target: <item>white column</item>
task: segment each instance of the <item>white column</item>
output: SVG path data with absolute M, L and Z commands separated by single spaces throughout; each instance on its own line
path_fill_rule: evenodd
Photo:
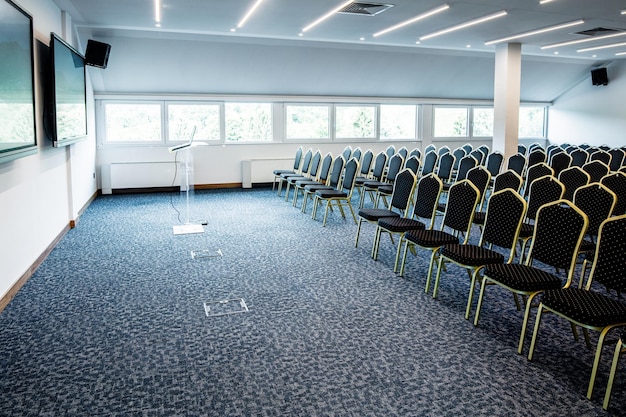
M 517 43 L 496 45 L 495 64 L 494 91 L 494 133 L 492 148 L 503 153 L 506 159 L 517 152 L 521 78 L 521 44 Z

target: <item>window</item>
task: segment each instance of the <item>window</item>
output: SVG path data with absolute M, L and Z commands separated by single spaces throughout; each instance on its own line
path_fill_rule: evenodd
M 287 105 L 285 109 L 286 139 L 330 139 L 330 109 L 328 105 Z
M 376 106 L 341 105 L 337 105 L 335 109 L 336 122 L 335 133 L 336 138 L 376 138 L 376 128 L 375 124 L 376 110 Z
M 380 140 L 407 139 L 415 139 L 417 128 L 417 105 L 380 105 Z
M 473 107 L 472 130 L 472 137 L 493 137 L 494 119 L 494 110 L 495 109 L 491 108 Z
M 161 120 L 162 108 L 161 103 L 117 103 L 111 102 L 104 105 L 106 137 L 106 142 L 111 142 L 115 143 L 124 142 L 162 142 Z
M 263 142 L 272 141 L 272 107 L 270 103 L 225 103 L 225 141 L 230 142 L 252 141 Z
M 545 113 L 545 107 L 520 107 L 519 126 L 519 137 L 537 137 L 544 138 Z
M 468 124 L 468 109 L 465 107 L 434 107 L 434 137 L 468 137 L 468 132 L 467 126 Z
M 168 141 L 189 141 L 192 137 L 192 133 L 195 127 L 194 141 L 205 141 L 220 140 L 220 105 L 214 104 L 175 103 L 167 104 L 168 120 Z

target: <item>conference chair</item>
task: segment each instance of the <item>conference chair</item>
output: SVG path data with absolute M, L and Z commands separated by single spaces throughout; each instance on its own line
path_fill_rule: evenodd
M 303 161 L 301 166 L 298 172 L 289 172 L 280 174 L 278 178 L 277 195 L 281 194 L 283 184 L 286 182 L 289 177 L 301 177 L 304 175 L 308 174 L 308 170 L 309 170 L 313 154 L 313 150 L 309 148 L 304 155 Z
M 573 201 L 574 194 L 577 189 L 588 184 L 590 179 L 590 176 L 578 166 L 571 166 L 560 173 L 558 177 L 559 181 L 564 185 L 565 189 L 564 193 L 563 198 L 569 201 Z
M 518 153 L 510 156 L 507 160 L 507 164 L 506 166 L 507 170 L 510 169 L 517 173 L 519 175 L 523 177 L 525 172 L 526 164 L 526 157 L 522 154 Z
M 458 170 L 461 159 L 466 156 L 467 152 L 461 147 L 456 147 L 452 152 L 452 153 L 455 158 L 455 162 L 453 168 L 454 173 Z
M 377 204 L 377 192 L 379 187 L 388 184 L 393 184 L 395 178 L 402 168 L 404 164 L 404 158 L 399 154 L 394 154 L 388 162 L 387 170 L 379 180 L 374 179 L 366 181 L 363 184 L 362 192 L 359 204 L 359 208 L 363 208 L 365 195 L 368 194 L 375 208 Z
M 361 177 L 364 179 L 362 181 L 358 181 L 356 183 L 359 190 L 360 197 L 360 201 L 359 208 L 363 206 L 366 192 L 365 187 L 365 182 L 376 181 L 381 182 L 384 178 L 385 174 L 385 170 L 387 163 L 387 155 L 383 150 L 376 155 L 376 157 L 374 160 L 374 165 L 369 177 Z
M 333 160 L 332 154 L 329 151 L 322 160 L 321 166 L 318 170 L 317 177 L 309 179 L 300 179 L 295 182 L 294 196 L 292 204 L 295 208 L 296 207 L 299 194 L 302 193 L 304 196 L 304 190 L 307 185 L 327 185 Z
M 432 150 L 424 154 L 424 158 L 423 162 L 421 175 L 424 176 L 435 172 L 435 168 L 437 164 L 438 158 L 437 153 L 433 150 Z
M 603 162 L 598 160 L 587 162 L 582 168 L 582 169 L 590 175 L 590 182 L 598 182 L 605 176 L 610 172 L 609 166 Z
M 274 177 L 272 185 L 273 185 L 272 191 L 274 191 L 275 187 L 278 182 L 281 175 L 291 173 L 299 173 L 300 165 L 302 160 L 303 149 L 301 145 L 297 150 L 294 159 L 293 169 L 290 170 L 286 169 L 278 169 L 273 171 Z
M 415 156 L 419 159 L 421 160 L 422 158 L 422 152 L 419 148 L 415 148 L 411 150 L 409 154 L 409 158 L 413 156 Z
M 486 286 L 494 284 L 526 299 L 523 322 L 519 338 L 518 349 L 520 355 L 523 351 L 524 341 L 530 313 L 535 297 L 545 291 L 570 286 L 573 277 L 578 250 L 588 224 L 587 216 L 573 204 L 565 200 L 558 200 L 541 207 L 538 212 L 531 245 L 525 264 L 512 263 L 487 265 L 484 269 L 478 301 L 473 325 L 478 326 Z M 546 271 L 546 267 L 552 267 L 557 271 L 561 270 L 565 276 L 565 284 L 563 284 L 562 277 Z M 533 262 L 540 262 L 544 267 L 533 266 Z
M 497 151 L 493 151 L 488 155 L 486 160 L 485 165 L 487 169 L 490 173 L 492 178 L 494 178 L 500 173 L 503 164 L 504 158 L 503 154 Z
M 542 149 L 540 148 L 536 148 L 529 152 L 527 159 L 527 164 L 528 168 L 529 168 L 536 164 L 546 162 L 547 158 L 546 152 Z
M 342 217 L 345 219 L 344 205 L 348 207 L 350 211 L 355 224 L 357 223 L 356 217 L 351 202 L 355 180 L 359 167 L 359 163 L 355 158 L 351 158 L 345 165 L 344 175 L 339 187 L 336 189 L 319 189 L 315 191 L 314 198 L 314 203 L 311 218 L 315 220 L 318 206 L 322 202 L 326 202 L 323 223 L 325 227 L 327 219 L 328 212 L 332 204 L 335 203 L 340 212 Z
M 361 148 L 359 146 L 352 151 L 351 158 L 355 158 L 360 165 L 362 164 L 361 159 L 363 155 L 363 152 Z
M 616 172 L 624 165 L 624 161 L 626 157 L 626 152 L 619 148 L 611 148 L 608 152 L 611 156 L 611 160 L 609 165 L 611 172 Z
M 371 179 L 371 175 L 370 175 L 374 158 L 374 155 L 371 149 L 368 149 L 362 156 L 360 164 L 360 171 L 355 181 L 355 188 L 360 195 L 362 191 L 363 183 L 367 180 Z
M 544 176 L 554 176 L 554 172 L 552 168 L 544 162 L 541 162 L 528 167 L 526 174 L 526 178 L 523 196 L 527 198 L 530 190 L 530 184 L 535 180 Z
M 616 196 L 617 200 L 612 215 L 619 215 L 626 214 L 626 174 L 622 172 L 614 172 L 616 173 L 609 174 L 603 177 L 600 181 L 601 184 L 605 186 L 613 192 Z
M 471 143 L 467 143 L 462 146 L 466 153 L 467 154 L 471 153 L 473 149 L 473 145 L 469 144 Z
M 512 170 L 507 170 L 496 176 L 493 182 L 492 195 L 500 191 L 507 189 L 511 189 L 518 194 L 524 179 Z M 486 217 L 486 211 L 477 211 L 474 216 L 473 223 L 474 224 L 481 226 L 483 225 Z
M 576 166 L 581 167 L 587 163 L 589 157 L 586 151 L 580 148 L 578 148 L 573 151 L 569 154 L 572 158 L 571 166 Z
M 285 191 L 285 201 L 288 201 L 290 193 L 291 186 L 294 186 L 294 199 L 296 194 L 295 183 L 299 180 L 311 180 L 316 178 L 320 167 L 321 161 L 321 151 L 317 150 L 313 155 L 311 159 L 309 164 L 308 171 L 303 172 L 302 175 L 297 175 L 289 176 L 285 181 L 286 186 Z
M 436 153 L 436 146 L 433 144 L 429 144 L 423 151 L 424 155 L 431 151 L 435 151 Z
M 330 190 L 336 189 L 339 185 L 341 180 L 345 164 L 344 156 L 338 155 L 333 161 L 331 168 L 330 174 L 326 183 L 324 184 L 320 183 L 316 183 L 305 185 L 303 192 L 304 193 L 301 211 L 306 213 L 306 208 L 309 197 L 313 199 L 316 191 L 325 189 Z
M 600 149 L 590 154 L 589 161 L 598 161 L 602 162 L 608 166 L 610 167 L 611 161 L 612 158 L 610 153 L 604 150 Z
M 568 168 L 571 164 L 572 159 L 571 156 L 562 150 L 558 150 L 558 152 L 553 153 L 549 161 L 549 165 L 554 171 L 553 175 L 558 178 L 559 174 L 564 170 Z
M 585 186 L 581 187 L 575 192 L 573 202 L 580 209 L 588 216 L 588 226 L 585 237 L 580 246 L 579 252 L 583 253 L 589 251 L 595 250 L 597 237 L 601 223 L 611 216 L 617 199 L 615 194 L 605 186 L 599 183 L 592 183 Z
M 405 160 L 407 159 L 408 155 L 408 149 L 404 146 L 403 146 L 399 148 L 396 153 L 400 154 L 403 158 Z

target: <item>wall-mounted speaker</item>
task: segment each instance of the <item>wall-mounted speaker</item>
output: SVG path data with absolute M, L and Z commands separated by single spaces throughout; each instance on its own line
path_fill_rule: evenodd
M 607 69 L 605 68 L 599 68 L 591 70 L 591 75 L 592 83 L 594 86 L 601 85 L 608 85 L 608 80 Z
M 92 66 L 104 69 L 107 65 L 111 46 L 108 44 L 96 41 L 90 39 L 88 41 L 86 50 L 85 57 L 86 64 Z

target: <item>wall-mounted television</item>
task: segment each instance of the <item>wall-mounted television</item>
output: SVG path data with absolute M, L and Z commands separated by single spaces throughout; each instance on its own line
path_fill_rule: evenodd
M 37 153 L 37 148 L 35 117 L 33 27 L 32 17 L 10 0 L 0 0 L 0 163 Z
M 55 147 L 65 146 L 74 143 L 87 137 L 86 75 L 84 56 L 53 32 L 51 33 L 50 50 L 50 73 L 47 117 L 48 135 Z

